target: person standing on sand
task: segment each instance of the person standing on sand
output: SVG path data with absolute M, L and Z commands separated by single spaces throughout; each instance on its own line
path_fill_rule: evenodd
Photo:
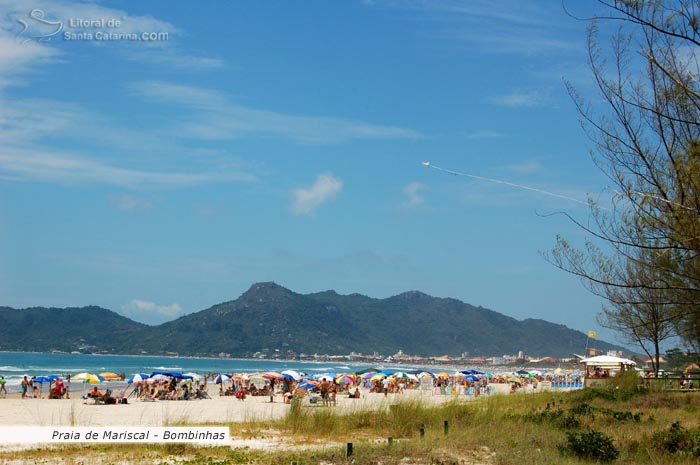
M 28 390 L 29 382 L 26 375 L 25 375 L 22 380 L 20 385 L 21 389 L 21 398 L 24 399 L 26 398 L 27 390 Z
M 3 397 L 6 397 L 8 393 L 5 386 L 6 382 L 6 381 L 4 378 L 4 376 L 0 376 L 0 394 L 3 394 Z

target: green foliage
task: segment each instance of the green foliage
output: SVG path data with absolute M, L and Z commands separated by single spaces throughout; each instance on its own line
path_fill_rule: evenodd
M 596 460 L 602 462 L 610 462 L 616 460 L 619 455 L 619 451 L 615 446 L 612 438 L 598 431 L 589 431 L 581 433 L 567 433 L 567 443 L 566 450 L 572 453 L 577 457 L 581 459 L 585 459 Z
M 670 426 L 668 430 L 660 431 L 654 434 L 654 444 L 666 451 L 673 454 L 678 453 L 684 453 L 696 456 L 700 456 L 700 430 L 696 429 L 687 429 L 681 426 L 680 422 L 676 421 Z
M 642 413 L 634 413 L 630 411 L 619 411 L 607 408 L 591 406 L 589 403 L 583 402 L 568 409 L 554 408 L 547 404 L 547 408 L 538 410 L 536 409 L 522 416 L 523 421 L 540 424 L 545 423 L 564 430 L 568 430 L 580 428 L 582 423 L 582 417 L 586 417 L 593 420 L 597 417 L 604 417 L 619 422 L 626 422 L 631 421 L 637 423 L 641 421 Z

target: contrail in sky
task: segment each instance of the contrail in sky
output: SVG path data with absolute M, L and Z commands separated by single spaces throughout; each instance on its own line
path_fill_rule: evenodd
M 434 165 L 427 161 L 421 163 L 423 166 L 431 168 L 457 176 L 462 176 L 471 178 L 500 184 L 531 191 L 550 196 L 567 200 L 588 206 L 588 203 L 575 198 L 570 197 L 563 195 L 532 187 L 501 180 L 465 173 L 464 173 L 442 168 L 438 166 Z

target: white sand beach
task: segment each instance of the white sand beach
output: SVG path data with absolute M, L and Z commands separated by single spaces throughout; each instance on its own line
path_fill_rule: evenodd
M 282 402 L 282 397 L 277 395 L 271 404 L 269 398 L 249 396 L 241 401 L 232 396 L 219 397 L 216 389 L 210 389 L 211 399 L 182 401 L 142 401 L 131 398 L 128 404 L 106 405 L 95 405 L 93 401 L 85 401 L 77 393 L 70 399 L 51 400 L 47 399 L 20 399 L 18 395 L 12 395 L 0 400 L 0 424 L 22 426 L 154 426 L 212 424 L 269 420 L 282 418 L 290 409 L 290 405 Z M 416 390 L 408 390 L 402 394 L 389 394 L 386 398 L 383 394 L 364 392 L 360 399 L 350 398 L 346 395 L 338 395 L 336 407 L 324 407 L 320 405 L 311 405 L 306 398 L 302 404 L 304 408 L 333 408 L 345 413 L 361 410 L 386 408 L 390 405 L 403 400 L 419 398 L 428 403 L 437 404 L 458 399 L 465 402 L 474 399 L 470 396 L 435 395 L 431 392 Z M 507 392 L 508 386 L 499 387 L 497 392 Z

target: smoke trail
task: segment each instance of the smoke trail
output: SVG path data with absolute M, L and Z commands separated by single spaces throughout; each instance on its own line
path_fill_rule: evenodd
M 588 206 L 588 203 L 574 198 L 563 195 L 532 187 L 496 179 L 465 173 L 455 171 L 439 167 L 428 162 L 422 162 L 421 165 L 457 176 L 462 176 L 485 181 L 496 183 L 513 187 L 523 189 L 542 194 L 567 200 Z

